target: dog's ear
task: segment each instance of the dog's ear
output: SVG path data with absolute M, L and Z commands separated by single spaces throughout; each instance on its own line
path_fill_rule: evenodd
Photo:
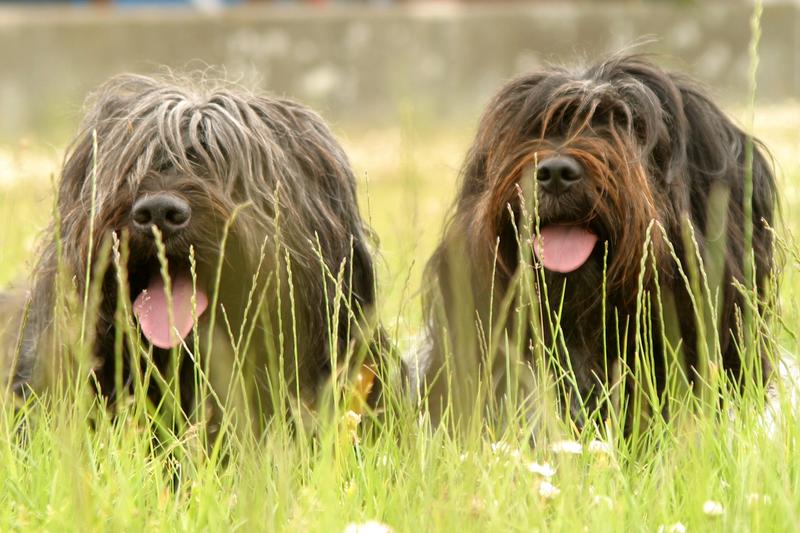
M 625 95 L 634 113 L 634 127 L 649 158 L 651 174 L 662 181 L 669 190 L 676 212 L 693 211 L 694 220 L 704 222 L 707 196 L 712 183 L 720 181 L 727 183 L 733 193 L 732 200 L 741 205 L 745 146 L 749 141 L 745 133 L 732 122 L 692 79 L 678 73 L 669 73 L 640 56 L 617 56 L 597 68 L 602 69 L 600 77 L 619 82 L 634 78 L 645 90 L 638 90 L 631 83 L 619 84 L 630 88 Z M 760 224 L 760 216 L 770 220 L 774 203 L 774 185 L 770 166 L 759 149 L 760 144 L 756 141 L 753 170 L 754 196 L 754 223 Z
M 758 270 L 764 274 L 770 266 L 766 261 L 771 257 L 771 237 L 763 222 L 772 223 L 776 204 L 776 187 L 772 163 L 764 146 L 758 139 L 746 133 L 734 123 L 701 91 L 689 84 L 682 87 L 685 112 L 690 126 L 687 138 L 687 174 L 691 180 L 689 187 L 692 202 L 691 206 L 695 220 L 705 221 L 712 187 L 715 183 L 722 184 L 730 191 L 729 212 L 729 222 L 743 217 L 744 188 L 746 179 L 752 179 L 752 221 L 754 232 L 753 242 Z M 752 169 L 746 166 L 748 145 L 752 151 Z
M 77 206 L 84 188 L 90 179 L 95 165 L 94 145 L 96 135 L 98 146 L 107 136 L 107 132 L 125 113 L 129 102 L 133 97 L 133 80 L 139 78 L 131 75 L 121 75 L 110 79 L 89 96 L 85 102 L 86 112 L 77 135 L 67 149 L 62 168 L 59 184 L 59 200 L 62 205 Z
M 694 220 L 704 224 L 707 214 L 709 193 L 713 183 L 724 183 L 731 192 L 730 216 L 740 217 L 743 198 L 743 186 L 747 171 L 745 167 L 745 153 L 749 143 L 753 143 L 752 181 L 753 187 L 753 222 L 756 233 L 763 230 L 762 220 L 772 221 L 775 202 L 776 188 L 771 164 L 761 143 L 738 127 L 712 100 L 701 86 L 683 74 L 666 72 L 643 60 L 634 58 L 625 64 L 626 70 L 642 82 L 656 95 L 663 114 L 663 132 L 668 139 L 657 139 L 653 153 L 678 210 L 683 211 L 691 209 Z M 754 244 L 770 241 L 766 238 L 756 238 Z
M 352 282 L 350 288 L 353 296 L 355 297 L 362 307 L 372 306 L 375 302 L 375 277 L 374 266 L 371 252 L 364 236 L 360 233 L 354 236 L 352 251 Z
M 739 127 L 701 90 L 690 83 L 682 83 L 679 78 L 684 109 L 688 124 L 687 133 L 687 171 L 691 176 L 693 193 L 708 192 L 711 182 L 720 181 L 726 184 L 732 192 L 732 199 L 742 206 L 743 196 L 743 185 L 749 169 L 745 168 L 748 145 L 752 145 L 753 155 L 752 166 L 753 206 L 754 224 L 760 224 L 760 218 L 771 220 L 776 198 L 776 190 L 771 162 L 762 143 L 754 137 L 746 133 Z
M 93 129 L 84 129 L 75 139 L 67 150 L 59 181 L 59 204 L 63 206 L 73 206 L 78 204 L 85 184 L 91 178 L 94 156 L 94 150 Z
M 685 127 L 687 167 L 684 171 L 695 183 L 699 178 L 704 182 L 715 180 L 726 180 L 732 184 L 741 183 L 745 134 L 729 120 L 721 110 L 697 87 L 689 81 L 676 76 L 676 83 L 680 88 L 686 123 Z

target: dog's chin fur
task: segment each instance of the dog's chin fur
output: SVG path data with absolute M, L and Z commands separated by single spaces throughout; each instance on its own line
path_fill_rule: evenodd
M 673 249 L 684 271 L 690 270 L 681 225 L 690 224 L 703 257 L 706 251 L 707 210 L 715 190 L 728 191 L 726 243 L 718 331 L 723 365 L 736 383 L 743 384 L 741 356 L 734 341 L 737 311 L 744 303 L 733 282 L 743 282 L 745 150 L 749 139 L 688 77 L 664 71 L 642 56 L 615 56 L 588 68 L 573 70 L 555 67 L 512 80 L 496 94 L 484 114 L 461 171 L 461 183 L 453 211 L 439 246 L 426 266 L 424 308 L 428 318 L 426 368 L 422 372 L 432 417 L 438 419 L 448 400 L 463 393 L 453 391 L 476 377 L 457 374 L 504 367 L 496 361 L 512 354 L 483 347 L 489 332 L 505 331 L 510 339 L 522 337 L 520 358 L 533 363 L 532 345 L 542 345 L 574 374 L 574 386 L 568 384 L 560 394 L 562 409 L 580 424 L 584 422 L 579 412 L 592 412 L 598 405 L 598 389 L 611 385 L 608 373 L 620 353 L 625 366 L 635 367 L 635 314 L 640 285 L 655 299 L 656 281 L 663 296 L 675 304 L 686 363 L 690 369 L 698 368 L 695 312 L 673 256 Z M 534 261 L 528 245 L 522 258 L 519 243 L 526 243 L 523 230 L 529 223 L 531 232 L 550 223 L 568 223 L 588 228 L 599 237 L 589 260 L 567 275 L 548 271 Z M 773 222 L 776 197 L 774 174 L 759 142 L 754 140 L 752 219 L 756 283 L 762 294 L 772 265 L 772 241 L 766 225 Z M 517 279 L 521 263 L 535 264 L 531 279 L 542 301 L 549 300 L 550 308 L 540 305 L 543 339 L 527 325 L 521 330 L 501 307 L 510 297 L 519 306 Z M 556 156 L 573 158 L 584 171 L 583 179 L 558 198 L 537 187 L 535 165 Z M 653 335 L 654 373 L 659 392 L 665 387 L 664 350 L 659 335 Z M 660 331 L 660 309 L 652 307 L 653 331 Z M 455 376 L 441 377 L 445 364 Z M 649 243 L 647 261 L 642 261 L 645 243 Z M 768 375 L 768 364 L 762 359 L 762 375 Z M 560 328 L 550 327 L 559 315 Z
M 282 372 L 290 391 L 298 390 L 309 405 L 332 373 L 331 361 L 351 350 L 379 368 L 388 348 L 374 316 L 375 292 L 370 232 L 358 213 L 355 178 L 344 152 L 320 117 L 309 109 L 292 101 L 255 94 L 224 82 L 161 79 L 124 74 L 108 81 L 91 96 L 81 129 L 66 155 L 58 186 L 58 218 L 43 237 L 34 274 L 29 319 L 22 338 L 22 352 L 14 368 L 13 387 L 22 396 L 29 390 L 47 390 L 59 376 L 56 352 L 69 343 L 51 334 L 63 318 L 56 297 L 64 291 L 83 296 L 91 242 L 95 258 L 90 286 L 101 285 L 96 321 L 91 329 L 94 360 L 92 375 L 101 395 L 113 403 L 120 395 L 117 361 L 119 309 L 128 309 L 162 268 L 154 235 L 133 224 L 133 206 L 139 198 L 162 193 L 178 196 L 191 207 L 191 219 L 180 231 L 162 237 L 170 274 L 188 276 L 192 249 L 198 286 L 218 308 L 213 346 L 200 346 L 202 354 L 211 353 L 207 378 L 224 404 L 229 386 L 235 368 L 232 344 L 255 323 L 249 352 L 238 354 L 246 382 L 245 398 L 230 400 L 250 403 L 250 412 L 261 416 L 290 405 L 270 405 L 275 376 L 266 376 L 268 361 L 286 361 Z M 149 350 L 148 342 L 143 337 L 122 343 L 122 379 L 126 392 L 133 386 L 133 368 L 146 362 L 129 348 L 139 343 Z M 178 357 L 183 410 L 191 411 L 196 376 L 189 357 Z M 123 268 L 111 258 L 103 280 L 96 280 L 100 251 L 113 234 L 123 244 L 114 252 L 128 258 Z M 170 350 L 154 349 L 153 360 L 165 379 L 170 380 Z M 199 319 L 201 345 L 208 339 L 208 315 Z M 334 305 L 340 305 L 337 324 L 329 324 Z M 155 386 L 151 393 L 156 406 L 162 397 Z M 193 334 L 185 340 L 194 355 Z M 97 212 L 93 224 L 89 217 L 92 204 Z M 341 296 L 348 304 L 336 304 Z

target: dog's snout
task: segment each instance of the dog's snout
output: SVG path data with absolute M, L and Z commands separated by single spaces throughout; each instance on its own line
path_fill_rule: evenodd
M 132 211 L 132 224 L 138 231 L 150 233 L 153 225 L 157 227 L 165 237 L 176 233 L 188 225 L 191 215 L 191 208 L 185 200 L 175 195 L 163 193 L 143 197 L 135 202 Z
M 538 164 L 536 176 L 541 187 L 547 192 L 554 195 L 560 195 L 582 179 L 584 174 L 582 166 L 575 158 L 567 156 L 557 156 L 544 160 Z

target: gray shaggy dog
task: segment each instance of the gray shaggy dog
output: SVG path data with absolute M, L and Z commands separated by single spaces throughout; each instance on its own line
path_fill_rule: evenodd
M 260 95 L 223 83 L 165 80 L 136 75 L 120 75 L 103 84 L 91 97 L 80 131 L 67 153 L 59 181 L 56 216 L 40 251 L 11 388 L 20 396 L 46 388 L 65 375 L 64 360 L 71 339 L 89 348 L 90 382 L 110 405 L 139 385 L 148 368 L 158 376 L 144 384 L 154 405 L 159 405 L 169 384 L 179 391 L 181 410 L 188 415 L 202 402 L 235 404 L 261 420 L 296 407 L 311 410 L 334 373 L 367 380 L 360 393 L 374 407 L 381 388 L 373 373 L 379 373 L 387 351 L 382 332 L 374 317 L 375 277 L 368 230 L 358 212 L 355 178 L 345 153 L 321 118 L 310 109 L 293 101 Z M 198 374 L 208 381 L 214 393 L 198 397 Z M 80 328 L 67 328 L 70 312 L 82 318 Z M 237 374 L 244 377 L 244 384 L 230 382 Z

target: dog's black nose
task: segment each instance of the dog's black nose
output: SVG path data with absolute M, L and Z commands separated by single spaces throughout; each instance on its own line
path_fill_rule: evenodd
M 188 203 L 180 197 L 166 193 L 159 193 L 141 198 L 134 203 L 132 214 L 132 224 L 139 231 L 150 234 L 153 225 L 157 226 L 164 237 L 173 235 L 188 225 L 191 215 L 191 209 Z
M 577 160 L 568 156 L 556 156 L 545 160 L 539 163 L 537 169 L 537 179 L 541 187 L 547 192 L 554 195 L 560 195 L 584 177 L 583 169 Z

